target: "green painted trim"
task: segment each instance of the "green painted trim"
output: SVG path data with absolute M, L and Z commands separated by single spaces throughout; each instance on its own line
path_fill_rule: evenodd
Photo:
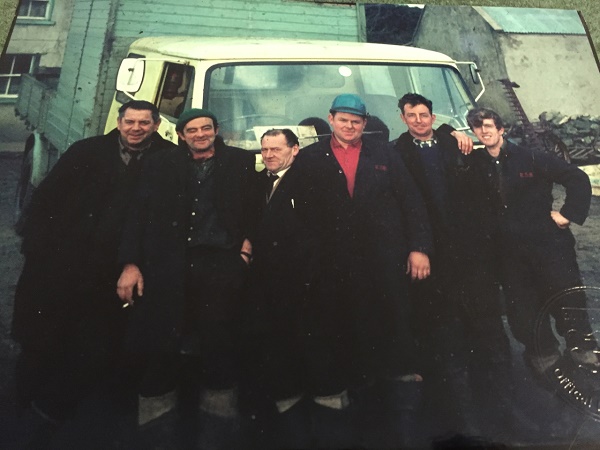
M 55 21 L 44 19 L 36 19 L 22 18 L 17 18 L 16 23 L 16 25 L 34 25 L 49 26 L 54 25 L 57 23 Z
M 16 95 L 15 97 L 0 97 L 0 104 L 15 104 L 17 100 L 17 99 Z

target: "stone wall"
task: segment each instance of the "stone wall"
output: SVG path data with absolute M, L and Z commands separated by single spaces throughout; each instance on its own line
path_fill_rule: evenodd
M 545 129 L 549 129 L 564 142 L 568 148 L 572 158 L 579 164 L 595 164 L 600 163 L 600 116 L 582 115 L 566 115 L 556 111 L 548 111 L 540 114 L 538 122 L 534 122 L 534 125 Z

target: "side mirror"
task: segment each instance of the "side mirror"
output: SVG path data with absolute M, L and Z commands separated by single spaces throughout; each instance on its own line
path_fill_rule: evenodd
M 475 63 L 471 63 L 470 65 L 469 63 L 469 69 L 470 73 L 473 83 L 478 84 L 480 83 L 479 69 Z
M 119 91 L 133 93 L 138 92 L 142 84 L 145 71 L 145 62 L 143 59 L 133 58 L 127 58 L 122 61 L 117 75 L 116 90 Z

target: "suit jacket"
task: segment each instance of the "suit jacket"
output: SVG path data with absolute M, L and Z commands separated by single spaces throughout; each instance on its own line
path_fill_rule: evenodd
M 265 195 L 262 202 L 261 217 L 259 224 L 251 240 L 253 245 L 253 268 L 266 275 L 271 289 L 281 292 L 285 292 L 294 287 L 310 284 L 311 278 L 311 272 L 314 267 L 315 237 L 310 231 L 307 223 L 306 198 L 306 190 L 305 181 L 300 166 L 294 163 L 279 182 L 268 203 Z M 266 169 L 261 173 L 262 185 L 267 180 Z
M 144 294 L 132 310 L 131 326 L 128 335 L 128 343 L 131 349 L 158 350 L 174 350 L 181 330 L 183 316 L 186 267 L 187 234 L 191 200 L 188 190 L 189 168 L 191 156 L 184 142 L 177 148 L 156 154 L 145 161 L 135 204 L 127 220 L 119 253 L 120 264 L 135 263 L 142 272 L 145 282 Z M 257 177 L 254 154 L 238 148 L 226 146 L 218 136 L 215 145 L 215 166 L 214 170 L 216 198 L 215 204 L 219 218 L 240 247 L 244 239 L 250 236 L 258 221 L 260 197 L 257 190 Z

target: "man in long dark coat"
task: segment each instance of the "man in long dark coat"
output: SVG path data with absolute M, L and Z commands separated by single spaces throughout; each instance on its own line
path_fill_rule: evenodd
M 132 315 L 126 339 L 127 349 L 147 356 L 147 369 L 140 386 L 138 424 L 149 423 L 174 410 L 176 353 L 180 350 L 195 362 L 199 370 L 195 375 L 203 388 L 200 397 L 201 420 L 200 445 L 220 445 L 229 449 L 239 423 L 237 388 L 240 374 L 240 347 L 239 330 L 242 295 L 248 265 L 252 256 L 252 247 L 248 238 L 255 226 L 260 212 L 254 154 L 238 148 L 227 146 L 218 134 L 218 120 L 209 110 L 191 108 L 180 115 L 176 127 L 180 140 L 180 147 L 148 159 L 131 214 L 126 226 L 119 258 L 124 268 L 117 287 L 120 298 L 129 303 Z
M 431 260 L 432 274 L 427 280 L 411 284 L 410 291 L 415 321 L 414 326 L 419 342 L 423 363 L 427 370 L 424 378 L 431 408 L 426 412 L 438 425 L 449 426 L 453 432 L 472 433 L 491 422 L 507 431 L 508 423 L 499 423 L 498 417 L 508 414 L 502 408 L 513 408 L 508 402 L 510 355 L 508 339 L 504 330 L 493 258 L 492 241 L 485 223 L 490 218 L 490 208 L 486 193 L 484 176 L 472 167 L 474 156 L 461 153 L 456 138 L 447 134 L 433 129 L 436 117 L 432 110 L 432 102 L 420 94 L 408 93 L 399 100 L 402 120 L 409 129 L 396 140 L 395 150 L 399 152 L 422 194 L 432 223 L 435 251 Z M 485 423 L 477 406 L 486 408 Z M 492 394 L 488 393 L 490 386 L 495 386 Z
M 68 417 L 86 392 L 97 383 L 107 379 L 110 374 L 109 370 L 116 362 L 126 316 L 114 291 L 114 285 L 120 273 L 117 256 L 124 219 L 139 177 L 139 164 L 154 152 L 175 146 L 156 133 L 160 122 L 158 109 L 147 101 L 131 101 L 120 107 L 117 127 L 106 135 L 89 138 L 74 143 L 59 160 L 34 193 L 23 232 L 23 252 L 27 260 L 17 286 L 12 332 L 22 349 L 18 363 L 17 383 L 23 400 L 32 403 L 36 411 L 52 421 L 60 421 Z
M 399 156 L 379 141 L 373 141 L 362 135 L 368 119 L 365 104 L 355 94 L 343 94 L 334 99 L 328 118 L 334 132 L 332 136 L 302 150 L 297 162 L 302 165 L 309 189 L 307 200 L 314 232 L 318 242 L 319 260 L 310 305 L 313 312 L 307 319 L 310 351 L 309 374 L 310 393 L 316 406 L 314 412 L 323 428 L 321 446 L 356 446 L 348 421 L 352 417 L 348 393 L 352 388 L 374 380 L 395 386 L 388 389 L 386 399 L 395 405 L 392 392 L 418 390 L 419 377 L 415 363 L 414 345 L 408 322 L 408 303 L 405 296 L 409 278 L 422 279 L 429 275 L 429 262 L 427 254 L 431 251 L 432 243 L 427 213 L 418 190 Z M 401 425 L 387 427 L 379 420 L 379 435 L 387 439 L 385 446 L 400 446 L 392 435 Z
M 263 189 L 262 212 L 259 225 L 251 238 L 254 258 L 251 266 L 247 305 L 249 309 L 247 331 L 251 346 L 248 364 L 253 375 L 249 381 L 249 387 L 264 406 L 256 417 L 265 417 L 266 421 L 259 421 L 257 425 L 269 442 L 261 442 L 257 447 L 290 448 L 303 448 L 310 445 L 311 436 L 304 404 L 295 406 L 303 400 L 307 385 L 306 334 L 303 321 L 307 313 L 306 301 L 315 268 L 316 239 L 307 223 L 305 196 L 306 192 L 305 181 L 301 167 L 296 161 L 299 151 L 298 137 L 289 129 L 270 129 L 261 137 L 261 152 L 265 169 L 260 175 L 260 183 Z

